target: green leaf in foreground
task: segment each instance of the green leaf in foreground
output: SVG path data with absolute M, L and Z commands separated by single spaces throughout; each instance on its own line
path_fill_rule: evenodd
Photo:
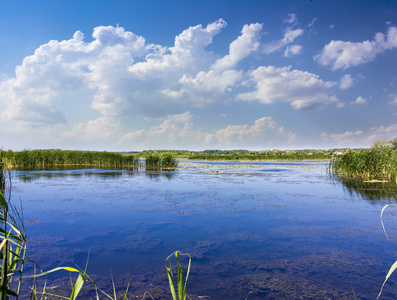
M 71 300 L 75 300 L 80 292 L 85 280 L 87 279 L 90 281 L 94 288 L 96 293 L 96 299 L 99 300 L 99 296 L 97 290 L 97 288 L 93 280 L 89 277 L 85 271 L 77 267 L 77 270 L 76 268 L 68 267 L 60 267 L 52 269 L 46 272 L 43 272 L 37 275 L 26 276 L 28 277 L 32 277 L 34 278 L 47 275 L 48 274 L 62 270 L 64 270 L 73 273 L 78 273 L 78 277 L 73 287 L 71 295 L 69 299 Z M 36 293 L 36 291 L 33 292 Z
M 166 258 L 165 265 L 167 272 L 170 286 L 170 290 L 172 295 L 173 300 L 186 300 L 187 295 L 186 293 L 188 276 L 189 276 L 191 264 L 191 258 L 190 254 L 183 254 L 179 251 L 176 251 Z M 170 260 L 169 262 L 170 259 L 174 254 L 178 262 L 177 280 L 178 294 L 178 298 L 176 295 L 175 284 L 172 271 L 172 266 Z M 185 281 L 183 284 L 183 272 L 178 253 L 183 256 L 188 256 L 189 258 L 189 262 L 186 275 Z M 167 266 L 167 262 L 169 263 L 169 267 Z
M 378 300 L 381 295 L 384 287 L 384 286 L 387 281 L 390 277 L 392 273 L 396 270 L 397 266 L 397 260 L 391 267 L 388 272 L 384 281 L 382 285 L 379 293 L 377 297 Z M 387 239 L 388 239 L 388 236 L 382 219 L 385 209 L 389 206 L 397 206 L 397 204 L 387 204 L 389 205 L 385 205 L 382 209 L 381 214 L 380 213 L 382 227 Z

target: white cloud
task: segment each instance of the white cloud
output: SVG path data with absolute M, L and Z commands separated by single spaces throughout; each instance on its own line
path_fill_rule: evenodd
M 228 92 L 242 77 L 242 71 L 230 70 L 221 71 L 215 70 L 211 70 L 207 72 L 201 71 L 195 76 L 183 75 L 178 82 L 179 84 L 179 90 L 164 89 L 162 93 L 170 98 L 174 99 L 175 104 L 199 108 L 203 108 L 210 105 L 223 103 L 229 100 Z
M 264 53 L 268 54 L 279 50 L 283 48 L 289 44 L 293 43 L 296 38 L 300 36 L 304 33 L 304 30 L 300 28 L 294 29 L 290 28 L 289 26 L 286 30 L 283 38 L 277 41 L 274 41 L 265 45 L 264 48 Z
M 357 100 L 350 102 L 353 104 L 363 104 L 367 103 L 367 100 L 363 98 L 360 96 L 355 99 Z
M 120 135 L 120 125 L 118 122 L 114 122 L 110 119 L 105 118 L 103 117 L 98 118 L 98 119 L 90 121 L 86 123 L 80 123 L 74 126 L 71 131 L 66 131 L 61 134 L 61 138 L 77 140 L 84 141 L 102 140 L 103 141 L 107 140 L 111 137 L 116 137 L 114 136 Z
M 284 20 L 284 23 L 292 24 L 296 24 L 298 23 L 298 19 L 296 14 L 295 13 L 292 13 L 288 14 L 288 16 L 289 18 Z
M 89 105 L 104 117 L 111 118 L 140 114 L 145 115 L 165 115 L 179 110 L 178 106 L 179 102 L 162 90 L 180 86 L 180 79 L 194 77 L 210 67 L 217 60 L 213 52 L 204 50 L 206 46 L 212 42 L 212 38 L 226 26 L 226 22 L 221 19 L 204 27 L 200 25 L 189 28 L 176 37 L 174 46 L 169 48 L 145 43 L 145 39 L 130 32 L 121 27 L 101 26 L 94 28 L 92 42 L 84 42 L 84 35 L 78 30 L 70 40 L 58 41 L 53 40 L 38 48 L 33 55 L 26 57 L 21 65 L 16 68 L 15 77 L 0 82 L 0 103 L 2 107 L 1 118 L 9 120 L 23 120 L 31 123 L 44 124 L 67 123 L 69 114 L 74 114 L 67 101 L 76 101 L 76 97 L 81 97 L 80 102 L 89 101 Z M 231 54 L 235 63 L 255 49 L 244 52 L 244 40 L 231 45 Z M 237 71 L 216 74 L 215 79 L 221 79 L 221 87 L 232 85 L 240 75 Z M 188 106 L 197 106 L 196 98 L 192 97 L 183 102 Z M 251 26 L 243 28 L 243 37 L 250 34 Z M 198 100 L 200 106 L 206 104 Z
M 239 147 L 239 145 L 250 145 L 250 147 L 261 147 L 265 148 L 271 146 L 276 146 L 285 145 L 292 142 L 296 139 L 296 135 L 291 132 L 286 132 L 284 128 L 279 126 L 273 121 L 271 117 L 264 117 L 255 121 L 254 125 L 230 125 L 223 129 L 218 130 L 215 134 L 215 137 L 220 145 L 224 147 Z
M 297 55 L 302 53 L 302 46 L 300 45 L 290 45 L 289 47 L 288 45 L 284 53 L 284 55 L 285 57 L 289 57 Z
M 237 64 L 240 61 L 246 57 L 250 54 L 258 49 L 260 42 L 260 33 L 262 29 L 263 25 L 256 23 L 249 25 L 244 25 L 243 29 L 240 36 L 230 44 L 229 50 L 229 54 L 218 60 L 215 63 L 212 67 L 212 69 L 227 69 L 234 68 Z
M 397 124 L 393 124 L 387 127 L 383 126 L 373 127 L 366 131 L 364 130 L 358 130 L 353 132 L 347 131 L 341 134 L 332 134 L 322 133 L 321 136 L 324 141 L 330 141 L 339 147 L 368 147 L 372 145 L 376 140 L 391 139 L 397 137 Z
M 338 99 L 329 93 L 328 89 L 334 85 L 334 82 L 325 82 L 316 75 L 311 73 L 298 70 L 291 70 L 291 66 L 287 67 L 279 68 L 272 66 L 260 67 L 250 72 L 249 77 L 247 81 L 247 85 L 251 83 L 255 84 L 255 91 L 238 94 L 238 99 L 246 101 L 258 101 L 265 104 L 269 104 L 279 102 L 289 102 L 293 108 L 297 110 L 306 110 L 318 107 L 323 107 L 334 103 L 338 103 Z
M 122 136 L 119 142 L 120 145 L 130 145 L 136 149 L 148 149 L 153 148 L 160 149 L 181 149 L 185 147 L 189 149 L 196 149 L 201 148 L 212 140 L 213 135 L 208 133 L 203 133 L 200 128 L 195 128 L 192 122 L 192 114 L 189 112 L 184 112 L 186 113 L 170 115 L 158 126 L 153 126 L 148 129 L 142 129 L 130 132 Z
M 331 141 L 335 142 L 337 146 L 342 147 L 353 147 L 359 143 L 363 136 L 363 131 L 359 130 L 354 132 L 347 131 L 341 134 L 329 134 L 325 133 L 325 132 L 320 135 L 325 141 Z
M 359 43 L 340 41 L 332 41 L 324 47 L 321 53 L 314 58 L 322 65 L 332 65 L 332 69 L 334 70 L 342 68 L 344 69 L 373 61 L 377 55 L 387 50 L 390 50 L 397 47 L 397 27 L 389 27 L 386 37 L 383 33 L 377 33 L 372 41 L 366 41 Z
M 397 124 L 393 124 L 387 127 L 383 126 L 375 127 L 370 128 L 366 138 L 366 141 L 372 143 L 377 140 L 388 139 L 392 139 L 396 137 L 397 137 Z
M 179 89 L 173 89 L 167 88 L 162 91 L 163 94 L 172 98 L 176 101 L 185 105 L 191 103 L 192 106 L 201 108 L 212 104 L 223 103 L 229 100 L 229 92 L 235 84 L 241 80 L 242 75 L 242 71 L 238 71 L 233 69 L 238 63 L 257 49 L 259 45 L 260 33 L 262 29 L 262 24 L 257 23 L 244 26 L 240 36 L 230 44 L 229 51 L 230 53 L 219 59 L 211 66 L 209 71 L 201 71 L 194 75 L 184 74 L 179 80 Z
M 136 147 L 149 148 L 168 148 L 166 149 L 188 147 L 191 149 L 215 148 L 226 149 L 243 146 L 251 149 L 254 148 L 263 149 L 267 147 L 289 145 L 296 139 L 296 135 L 292 132 L 287 132 L 283 127 L 276 124 L 271 117 L 264 117 L 259 119 L 252 125 L 230 125 L 213 133 L 204 132 L 194 126 L 191 120 L 192 115 L 189 111 L 183 114 L 177 115 L 171 115 L 158 126 L 154 126 L 147 130 L 139 130 L 128 133 L 121 138 L 120 144 L 130 144 Z M 188 116 L 188 118 L 182 117 L 180 116 Z
M 340 85 L 339 86 L 341 90 L 345 90 L 349 88 L 353 85 L 353 80 L 350 74 L 346 74 L 341 78 L 340 83 Z

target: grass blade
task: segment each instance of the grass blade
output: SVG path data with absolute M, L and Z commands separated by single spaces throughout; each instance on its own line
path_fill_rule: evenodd
M 384 282 L 383 283 L 377 298 L 378 300 L 379 298 L 380 297 L 383 290 L 383 288 L 385 284 L 391 275 L 395 270 L 397 267 L 397 260 L 391 267 L 389 270 L 388 274 L 387 274 Z

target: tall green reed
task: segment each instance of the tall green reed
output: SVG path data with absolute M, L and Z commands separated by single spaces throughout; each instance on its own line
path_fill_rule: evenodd
M 334 156 L 330 162 L 328 170 L 332 174 L 339 174 L 357 178 L 370 179 L 378 179 L 397 180 L 397 150 L 370 148 L 372 149 L 353 150 L 339 156 Z
M 173 169 L 177 168 L 178 164 L 177 160 L 176 160 L 174 155 L 170 153 L 161 154 L 157 153 L 148 153 L 145 158 L 145 166 L 146 170 L 160 170 Z
M 84 165 L 104 167 L 136 167 L 139 163 L 139 156 L 131 154 L 127 155 L 112 152 L 82 151 L 58 150 L 25 150 L 17 152 L 7 151 L 2 151 L 3 162 L 9 166 L 15 168 L 41 168 L 65 165 Z
M 12 296 L 18 299 L 22 282 L 23 266 L 24 268 L 27 240 L 25 228 L 23 222 L 23 218 L 16 207 L 10 203 L 11 196 L 10 191 L 6 191 L 7 199 L 1 191 L 0 193 L 0 235 L 1 243 L 0 247 L 1 251 L 1 270 L 0 293 L 0 300 L 8 299 Z M 12 282 L 15 277 L 19 277 L 17 279 L 16 287 L 12 291 L 11 286 Z

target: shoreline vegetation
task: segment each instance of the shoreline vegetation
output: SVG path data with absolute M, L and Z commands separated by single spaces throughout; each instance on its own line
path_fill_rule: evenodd
M 178 167 L 178 159 L 218 161 L 265 161 L 284 160 L 288 161 L 311 160 L 321 160 L 329 162 L 328 169 L 329 174 L 369 180 L 392 180 L 397 182 L 397 138 L 390 140 L 378 140 L 369 148 L 341 148 L 325 150 L 312 149 L 296 150 L 264 150 L 260 151 L 238 150 L 211 150 L 199 151 L 177 150 L 147 150 L 139 152 L 116 152 L 94 151 L 61 150 L 57 149 L 43 150 L 4 151 L 0 149 L 0 170 L 46 168 L 52 167 L 85 166 L 93 167 L 132 168 L 150 170 L 172 170 Z
M 107 167 L 130 167 L 134 168 L 143 167 L 147 169 L 174 169 L 178 165 L 176 159 L 225 161 L 232 160 L 257 161 L 276 160 L 330 160 L 332 156 L 344 153 L 347 149 L 316 150 L 312 149 L 302 150 L 267 150 L 259 151 L 237 150 L 212 150 L 198 151 L 176 150 L 147 150 L 139 152 L 117 152 L 95 151 L 61 150 L 57 149 L 12 151 L 0 150 L 0 157 L 1 167 L 5 169 L 28 169 L 67 166 L 84 166 Z
M 333 156 L 329 164 L 328 170 L 331 175 L 341 175 L 353 178 L 368 180 L 378 180 L 397 181 L 397 138 L 390 140 L 378 140 L 368 149 L 352 149 L 347 151 L 343 155 L 337 156 Z
M 124 154 L 115 152 L 111 152 L 63 150 L 25 150 L 16 152 L 0 150 L 0 170 L 7 169 L 26 169 L 45 168 L 67 166 L 83 166 L 120 168 L 118 167 L 140 168 L 144 167 L 147 170 L 163 170 L 174 169 L 179 165 L 173 155 L 168 153 L 146 153 L 145 155 L 137 154 Z

